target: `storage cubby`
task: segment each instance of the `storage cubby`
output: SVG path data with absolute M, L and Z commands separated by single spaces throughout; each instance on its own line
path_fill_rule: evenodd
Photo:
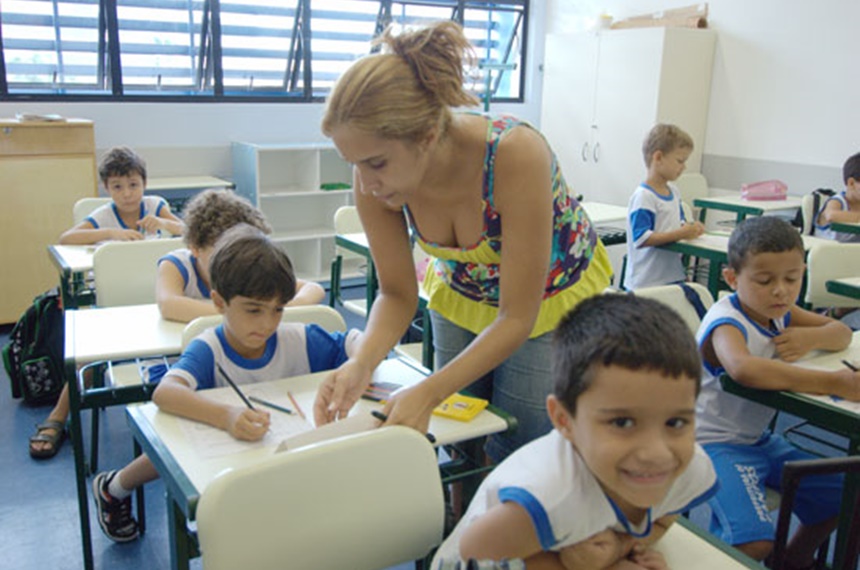
M 350 165 L 341 159 L 332 145 L 264 144 L 236 142 L 232 143 L 233 174 L 237 193 L 246 197 L 262 211 L 273 228 L 273 238 L 290 256 L 297 274 L 304 279 L 319 281 L 329 279 L 330 263 L 334 254 L 334 214 L 337 208 L 352 203 L 352 170 Z M 352 275 L 357 275 L 356 268 L 350 267 Z

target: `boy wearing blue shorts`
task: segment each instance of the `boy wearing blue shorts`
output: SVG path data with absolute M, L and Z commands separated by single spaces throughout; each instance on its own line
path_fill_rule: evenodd
M 521 447 L 496 467 L 479 488 L 465 515 L 437 552 L 433 568 L 440 562 L 524 559 L 527 568 L 663 570 L 667 567 L 661 554 L 649 548 L 683 512 L 708 499 L 717 487 L 715 473 L 705 453 L 695 442 L 695 401 L 699 386 L 701 365 L 692 334 L 676 312 L 653 300 L 624 295 L 600 295 L 585 300 L 564 317 L 555 333 L 553 347 L 553 393 L 547 397 L 547 410 L 554 428 L 550 433 Z
M 153 401 L 162 410 L 223 429 L 239 440 L 254 441 L 261 439 L 269 429 L 270 415 L 264 409 L 218 403 L 200 394 L 200 390 L 228 385 L 224 377 L 224 372 L 237 384 L 246 385 L 336 368 L 348 359 L 347 353 L 359 332 L 329 333 L 317 326 L 281 321 L 284 307 L 295 294 L 296 282 L 291 264 L 286 254 L 257 229 L 243 224 L 228 230 L 217 243 L 210 264 L 213 302 L 223 316 L 222 324 L 201 334 L 187 346 L 177 363 L 166 373 L 153 394 Z M 93 479 L 93 491 L 101 528 L 110 539 L 120 543 L 138 538 L 138 525 L 131 512 L 130 495 L 135 488 L 158 477 L 157 472 L 147 456 L 138 457 L 121 470 L 100 473 Z
M 712 509 L 711 531 L 755 559 L 764 560 L 773 548 L 774 525 L 764 501 L 765 486 L 779 487 L 783 462 L 813 457 L 767 429 L 775 410 L 723 391 L 719 378 L 724 373 L 747 387 L 834 395 L 860 402 L 860 375 L 848 369 L 830 372 L 805 369 L 789 364 L 813 350 L 837 351 L 846 348 L 853 338 L 849 327 L 828 317 L 805 310 L 796 305 L 805 269 L 803 243 L 795 228 L 774 216 L 745 219 L 732 233 L 728 247 L 728 266 L 722 274 L 735 293 L 716 302 L 705 316 L 696 336 L 703 361 L 702 391 L 697 402 L 697 439 L 711 458 L 720 480 L 720 490 L 709 503 Z M 840 504 L 842 477 L 809 477 L 801 483 L 795 512 L 802 523 L 787 548 L 791 568 L 811 568 L 815 549 L 827 539 L 835 526 Z

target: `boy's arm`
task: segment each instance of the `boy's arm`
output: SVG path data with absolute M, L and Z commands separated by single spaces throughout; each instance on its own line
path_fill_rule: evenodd
M 840 201 L 835 199 L 830 199 L 822 211 L 819 216 L 819 222 L 825 226 L 833 222 L 848 223 L 856 223 L 860 222 L 860 212 L 844 210 Z
M 676 242 L 685 239 L 693 239 L 700 236 L 704 233 L 704 227 L 702 223 L 698 221 L 684 223 L 680 228 L 665 232 L 652 232 L 646 240 L 642 243 L 640 247 L 654 247 Z
M 141 231 L 149 233 L 153 233 L 158 230 L 162 230 L 168 232 L 172 235 L 181 235 L 184 230 L 184 222 L 171 212 L 169 205 L 165 203 L 158 211 L 158 215 L 149 214 L 137 222 Z
M 84 221 L 64 232 L 59 238 L 59 244 L 66 245 L 90 245 L 105 241 L 113 240 L 122 241 L 131 241 L 143 239 L 143 235 L 136 230 L 131 229 L 111 228 L 95 228 L 88 221 Z
M 200 299 L 193 299 L 184 295 L 184 282 L 181 274 L 174 264 L 169 261 L 163 261 L 158 265 L 156 287 L 156 300 L 161 315 L 164 319 L 182 322 L 189 322 L 198 317 L 219 314 L 212 300 Z
M 234 437 L 241 440 L 256 441 L 264 436 L 269 427 L 269 414 L 262 410 L 253 410 L 218 403 L 202 396 L 192 389 L 184 379 L 169 373 L 161 380 L 153 394 L 153 402 L 163 411 L 204 423 L 228 432 Z
M 325 296 L 325 291 L 322 286 L 315 282 L 297 278 L 296 283 L 296 293 L 293 299 L 286 305 L 290 306 L 309 305 L 319 304 Z
M 778 360 L 759 357 L 750 354 L 743 333 L 736 327 L 729 325 L 718 326 L 712 333 L 710 343 L 716 360 L 734 380 L 747 387 L 765 390 L 786 390 L 806 393 L 835 395 L 854 401 L 860 401 L 860 374 L 847 369 L 830 372 L 806 369 Z M 713 364 L 706 351 L 703 357 Z
M 843 323 L 828 317 L 794 306 L 791 311 L 791 325 L 774 339 L 779 357 L 788 362 L 793 362 L 813 350 L 838 351 L 848 347 L 852 339 L 852 330 Z

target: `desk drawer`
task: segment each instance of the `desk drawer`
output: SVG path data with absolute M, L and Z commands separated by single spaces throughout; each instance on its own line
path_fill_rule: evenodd
M 0 155 L 11 156 L 74 154 L 93 154 L 95 150 L 94 136 L 92 122 L 88 121 L 79 121 L 60 123 L 22 123 L 6 120 L 0 122 Z

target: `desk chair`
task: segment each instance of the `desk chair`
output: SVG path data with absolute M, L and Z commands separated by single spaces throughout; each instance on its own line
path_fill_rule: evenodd
M 203 490 L 196 512 L 198 534 L 204 569 L 211 570 L 306 568 L 327 569 L 376 570 L 425 557 L 442 539 L 444 516 L 443 492 L 435 452 L 425 436 L 409 428 L 394 426 L 343 437 L 272 456 L 258 465 L 223 472 Z
M 632 291 L 633 295 L 654 299 L 674 309 L 681 317 L 695 336 L 705 312 L 714 304 L 713 298 L 707 288 L 697 283 L 686 283 L 682 286 L 677 284 L 642 288 Z
M 783 469 L 782 482 L 782 501 L 777 520 L 776 534 L 771 564 L 772 570 L 784 570 L 786 566 L 786 547 L 794 502 L 801 479 L 808 476 L 840 473 L 844 473 L 848 476 L 860 476 L 860 456 L 841 457 L 786 462 Z M 857 568 L 860 551 L 860 519 L 857 515 L 860 510 L 860 493 L 854 497 L 849 511 L 841 513 L 840 516 L 851 516 L 851 522 L 847 529 L 847 536 L 839 537 L 845 544 L 844 551 L 845 555 L 839 568 L 852 569 Z M 827 541 L 819 550 L 815 568 L 826 568 Z M 847 506 L 843 502 L 842 509 Z
M 73 225 L 78 225 L 97 208 L 112 201 L 111 197 L 88 197 L 79 199 L 73 206 Z
M 336 302 L 349 311 L 366 319 L 368 312 L 367 301 L 363 299 L 359 300 L 344 300 L 341 295 L 341 280 L 345 261 L 354 264 L 364 262 L 364 257 L 336 246 L 336 254 L 331 264 L 330 287 L 330 306 L 334 307 Z M 363 233 L 364 229 L 362 225 L 355 206 L 342 206 L 335 211 L 334 218 L 335 234 Z
M 170 252 L 185 247 L 181 238 L 167 238 L 124 242 L 109 242 L 98 247 L 93 255 L 93 266 L 97 306 L 118 306 L 155 303 L 155 287 L 157 276 L 157 260 Z
M 826 281 L 842 278 L 860 276 L 860 244 L 854 243 L 843 243 L 835 242 L 818 243 L 809 250 L 807 257 L 807 285 L 805 301 L 813 309 L 818 309 L 832 307 L 860 307 L 860 299 L 851 299 L 847 297 L 827 292 L 826 287 Z
M 697 199 L 707 197 L 709 192 L 707 179 L 701 173 L 688 172 L 683 174 L 674 182 L 681 194 L 682 202 L 686 204 L 692 204 Z M 701 216 L 701 212 L 690 211 L 697 216 Z M 691 220 L 696 218 L 690 217 Z

